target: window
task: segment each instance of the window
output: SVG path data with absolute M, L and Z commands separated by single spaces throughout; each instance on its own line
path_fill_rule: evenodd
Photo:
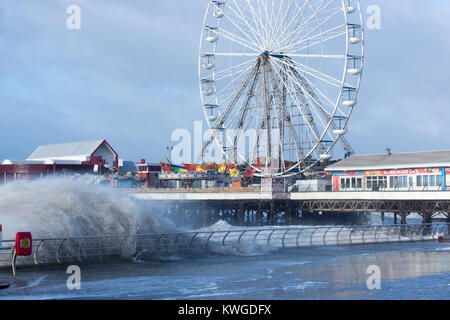
M 436 176 L 432 175 L 433 176 L 429 176 L 429 185 L 432 187 L 436 186 Z
M 409 177 L 409 186 L 410 188 L 413 187 L 413 177 L 411 177 L 413 176 Z
M 392 175 L 389 179 L 389 184 L 391 189 L 395 188 L 394 183 L 394 178 Z
M 422 176 L 416 176 L 417 184 L 418 187 L 422 187 L 423 185 L 423 183 Z
M 406 188 L 408 187 L 408 177 L 406 176 L 401 177 L 403 178 L 403 187 Z
M 362 179 L 360 178 L 357 179 L 357 184 L 356 188 L 359 189 L 363 188 L 362 187 Z
M 442 176 L 441 175 L 437 175 L 436 178 L 436 186 L 441 187 L 443 186 Z
M 428 182 L 428 176 L 423 176 L 423 185 L 424 187 L 428 187 L 429 183 Z
M 342 178 L 341 181 L 341 189 L 345 189 L 345 179 Z
M 351 181 L 351 187 L 352 189 L 356 188 L 356 178 L 352 178 Z
M 388 184 L 387 177 L 380 177 L 381 181 L 381 184 L 383 188 L 387 188 L 388 186 Z
M 399 179 L 398 178 L 400 177 L 395 176 L 394 179 L 394 188 L 398 188 L 399 186 Z
M 345 185 L 346 189 L 350 189 L 351 188 L 350 184 L 350 180 L 348 177 L 346 180 L 346 184 Z

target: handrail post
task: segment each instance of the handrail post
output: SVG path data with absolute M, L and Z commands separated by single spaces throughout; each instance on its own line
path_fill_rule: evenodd
M 390 241 L 389 235 L 392 229 L 392 227 L 388 227 L 387 229 L 386 240 L 387 238 L 387 243 L 391 242 Z
M 44 241 L 45 240 L 40 240 L 34 251 L 33 256 L 33 261 L 35 265 L 39 265 L 38 256 L 38 251 L 40 247 Z
M 57 261 L 60 265 L 61 264 L 60 253 L 59 254 L 60 250 L 67 239 L 68 238 L 66 238 L 62 240 L 60 245 L 57 250 L 56 255 Z
M 332 227 L 328 227 L 325 232 L 323 236 L 323 245 L 326 246 L 326 237 L 329 231 Z
M 79 243 L 77 251 L 77 260 L 81 262 L 82 262 L 81 254 L 81 250 L 82 246 L 85 241 L 86 240 L 81 240 Z
M 313 236 L 315 232 L 318 228 L 313 228 L 313 230 L 310 236 L 310 246 L 313 247 Z
M 267 241 L 267 245 L 270 246 L 270 240 L 273 234 L 276 230 L 277 229 L 273 229 L 269 236 Z
M 282 238 L 282 248 L 285 248 L 285 238 L 287 234 L 288 234 L 290 230 L 288 229 L 284 234 Z
M 336 236 L 336 241 L 337 245 L 340 245 L 340 240 L 339 235 L 340 237 L 340 233 L 344 228 L 345 227 L 341 227 L 337 233 Z
M 241 239 L 243 236 L 247 231 L 246 229 L 245 231 L 243 231 L 240 235 L 238 239 L 238 244 L 240 244 L 241 240 Z
M 350 245 L 353 245 L 352 236 L 353 233 L 355 229 L 353 228 L 352 227 L 349 235 L 349 241 Z
M 296 246 L 297 248 L 301 247 L 299 245 L 299 239 L 301 232 L 302 234 L 303 229 L 300 229 L 298 233 L 297 232 L 296 241 Z
M 380 228 L 380 226 L 377 226 L 375 230 L 375 243 L 378 243 L 377 236 L 378 232 Z
M 228 231 L 222 240 L 222 245 L 225 246 L 225 241 L 228 236 L 231 232 L 232 231 Z
M 190 247 L 190 251 L 192 252 L 193 247 L 193 243 L 195 239 L 198 235 L 200 233 L 196 232 L 198 233 L 195 233 L 191 240 L 189 245 Z
M 363 244 L 366 244 L 365 237 L 365 233 L 367 229 L 367 227 L 363 227 L 365 228 L 362 228 L 362 240 Z

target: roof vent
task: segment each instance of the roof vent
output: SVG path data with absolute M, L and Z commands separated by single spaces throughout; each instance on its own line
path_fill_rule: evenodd
M 386 148 L 386 153 L 388 156 L 392 155 L 391 150 L 390 148 Z

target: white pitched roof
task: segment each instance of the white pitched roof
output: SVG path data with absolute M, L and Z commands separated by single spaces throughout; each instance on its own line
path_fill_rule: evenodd
M 325 171 L 341 171 L 364 170 L 379 170 L 412 168 L 435 167 L 439 167 L 450 166 L 450 151 L 445 150 L 443 151 L 433 151 L 421 152 L 401 153 L 366 155 L 356 155 L 338 162 L 327 167 Z
M 40 146 L 26 159 L 29 160 L 48 159 L 68 157 L 87 157 L 93 154 L 95 151 L 105 140 L 94 140 L 92 141 L 75 142 L 47 145 Z

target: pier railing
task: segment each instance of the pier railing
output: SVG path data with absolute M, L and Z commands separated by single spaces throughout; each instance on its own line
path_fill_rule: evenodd
M 153 259 L 181 255 L 189 255 L 203 253 L 228 254 L 256 254 L 284 248 L 302 248 L 318 246 L 368 244 L 402 242 L 434 240 L 448 232 L 450 223 L 379 226 L 336 226 L 316 227 L 304 226 L 280 228 L 268 227 L 229 230 L 150 234 L 113 236 L 65 237 L 59 238 L 33 239 L 33 254 L 28 257 L 18 257 L 17 265 L 63 264 L 102 261 L 113 259 Z M 3 240 L 3 248 L 0 252 L 0 266 L 11 266 L 14 240 Z

